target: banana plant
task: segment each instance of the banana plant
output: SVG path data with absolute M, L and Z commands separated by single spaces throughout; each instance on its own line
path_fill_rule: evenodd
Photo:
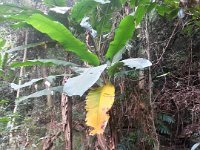
M 112 77 L 118 67 L 123 66 L 127 66 L 131 68 L 139 69 L 143 69 L 152 65 L 150 61 L 146 59 L 142 58 L 131 58 L 120 61 L 121 57 L 116 57 L 122 54 L 121 50 L 123 49 L 128 41 L 132 36 L 137 26 L 138 26 L 146 12 L 150 3 L 148 1 L 144 1 L 138 5 L 138 8 L 135 13 L 127 16 L 121 21 L 115 33 L 114 40 L 110 44 L 104 58 L 107 63 L 96 67 L 85 68 L 83 72 L 78 76 L 69 79 L 65 85 L 63 91 L 67 93 L 70 97 L 76 95 L 82 96 L 88 89 L 91 89 L 86 97 L 86 106 L 85 108 L 87 112 L 86 117 L 86 124 L 92 128 L 90 134 L 92 135 L 99 134 L 103 134 L 105 128 L 109 119 L 109 115 L 107 114 L 114 102 L 115 92 L 114 84 L 113 86 L 110 81 L 108 81 L 110 77 Z M 91 88 L 100 78 L 103 71 L 105 76 L 106 72 L 108 77 L 107 76 L 105 83 L 100 87 L 95 88 Z M 119 58 L 114 60 L 113 58 Z
M 30 25 L 37 30 L 43 33 L 48 35 L 51 39 L 57 41 L 67 51 L 73 53 L 79 57 L 82 61 L 87 62 L 90 66 L 86 68 L 79 68 L 81 71 L 80 75 L 73 77 L 68 79 L 63 88 L 63 90 L 68 96 L 72 96 L 76 95 L 83 96 L 84 93 L 90 89 L 90 90 L 86 97 L 86 106 L 85 108 L 87 112 L 86 117 L 86 124 L 92 128 L 90 134 L 92 135 L 99 134 L 103 133 L 109 119 L 109 115 L 107 113 L 110 109 L 114 102 L 115 92 L 115 88 L 110 79 L 111 79 L 116 72 L 121 67 L 126 66 L 130 68 L 143 69 L 152 65 L 150 61 L 144 58 L 131 58 L 123 60 L 121 56 L 127 43 L 132 37 L 135 30 L 142 20 L 142 19 L 152 6 L 151 0 L 143 0 L 138 2 L 138 3 L 131 6 L 135 7 L 134 12 L 124 17 L 115 31 L 114 41 L 110 42 L 107 52 L 101 61 L 99 56 L 87 49 L 86 44 L 74 36 L 70 30 L 62 24 L 49 18 L 49 16 L 41 13 L 33 13 L 28 16 L 24 17 L 23 14 L 25 14 L 26 10 L 20 11 L 18 14 L 7 17 L 7 19 L 13 20 Z M 73 7 L 71 16 L 75 21 L 80 23 L 81 19 L 91 13 L 97 11 L 97 6 L 108 11 L 110 17 L 112 13 L 109 10 L 109 8 L 116 8 L 121 5 L 126 1 L 116 0 L 82 0 Z M 102 32 L 108 31 L 108 27 L 109 19 L 106 14 L 99 19 L 103 22 L 99 27 L 99 24 L 93 22 L 92 25 L 94 25 L 97 30 L 99 37 L 102 37 Z M 50 61 L 50 62 L 42 60 L 31 60 L 21 63 L 16 63 L 12 66 L 31 65 L 46 63 L 58 63 L 58 61 Z M 98 88 L 93 87 L 98 81 L 104 79 L 104 84 L 101 86 L 96 87 Z M 36 82 L 37 81 L 32 81 L 29 83 L 25 83 L 24 87 Z M 77 70 L 77 65 L 75 68 L 71 63 L 66 64 Z M 42 93 L 36 94 L 39 96 L 43 95 L 46 91 L 42 91 Z M 20 99 L 24 100 L 31 97 L 35 95 L 33 95 Z M 91 10 L 87 9 L 89 4 L 91 4 Z M 104 78 L 101 79 L 102 73 Z M 14 84 L 13 87 L 18 88 Z M 78 12 L 79 9 L 82 13 Z

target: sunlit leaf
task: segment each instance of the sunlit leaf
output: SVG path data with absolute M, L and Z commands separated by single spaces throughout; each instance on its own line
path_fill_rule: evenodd
M 126 59 L 113 64 L 108 68 L 108 72 L 109 76 L 113 76 L 116 73 L 122 71 L 121 69 L 124 65 L 125 66 L 132 68 L 139 69 L 143 69 L 152 65 L 152 64 L 149 60 L 142 58 L 128 58 L 130 59 Z
M 108 59 L 112 60 L 113 56 L 123 48 L 128 40 L 132 37 L 133 33 L 134 29 L 135 31 L 134 16 L 128 15 L 130 16 L 126 16 L 120 23 L 119 26 L 116 31 L 114 39 L 110 44 L 106 54 L 106 59 Z
M 82 96 L 92 85 L 94 85 L 99 78 L 100 76 L 107 66 L 106 64 L 96 67 L 94 67 L 87 69 L 80 75 L 76 77 L 68 79 L 64 86 L 63 92 L 64 91 L 67 95 L 71 96 L 76 95 Z
M 102 87 L 92 90 L 89 92 L 87 97 L 86 98 L 86 112 L 87 110 L 86 119 L 86 124 L 91 127 L 92 127 L 92 131 L 89 133 L 92 135 L 99 134 L 103 134 L 104 131 L 106 127 L 107 123 L 109 119 L 109 115 L 107 114 L 114 102 L 115 90 L 114 86 L 112 84 L 108 83 Z
M 111 60 L 113 59 L 114 55 L 120 51 L 126 44 L 129 39 L 131 39 L 132 36 L 134 31 L 135 31 L 136 27 L 137 26 L 139 25 L 148 9 L 147 9 L 149 5 L 150 0 L 142 0 L 138 2 L 140 3 L 139 4 L 137 8 L 135 13 L 132 14 L 127 16 L 120 22 L 119 26 L 116 31 L 114 38 L 114 39 L 110 44 L 106 54 L 106 59 Z
M 49 9 L 51 10 L 49 11 L 52 11 L 60 14 L 64 14 L 68 12 L 71 8 L 72 7 L 54 7 Z
M 104 4 L 110 3 L 110 0 L 93 0 L 99 3 Z
M 131 68 L 140 69 L 141 69 L 151 66 L 152 64 L 149 60 L 142 58 L 131 58 L 123 60 L 121 62 L 125 63 L 123 64 Z
M 63 45 L 63 46 L 66 50 L 74 53 L 79 56 L 82 60 L 87 62 L 92 65 L 99 65 L 99 60 L 97 56 L 89 51 L 84 43 L 79 40 L 80 39 L 75 38 L 69 30 L 62 24 L 58 22 L 54 21 L 43 15 L 39 14 L 33 14 L 33 15 L 29 17 L 26 21 L 27 23 L 31 25 L 39 31 L 43 33 L 45 33 L 49 36 L 54 40 L 58 41 L 59 43 Z

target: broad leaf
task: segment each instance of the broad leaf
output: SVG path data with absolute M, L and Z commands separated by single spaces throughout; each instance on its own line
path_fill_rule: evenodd
M 112 60 L 112 59 L 116 53 L 120 51 L 126 44 L 128 40 L 132 37 L 133 33 L 134 32 L 136 27 L 142 20 L 144 16 L 147 11 L 148 6 L 150 1 L 148 0 L 143 0 L 139 1 L 139 4 L 136 11 L 133 15 L 126 16 L 120 23 L 118 29 L 116 31 L 114 39 L 110 44 L 108 50 L 106 54 L 106 59 Z
M 31 25 L 39 31 L 43 33 L 45 33 L 49 36 L 54 40 L 58 41 L 59 43 L 63 45 L 63 46 L 66 50 L 74 53 L 79 56 L 82 60 L 87 62 L 92 65 L 99 65 L 99 60 L 97 56 L 89 51 L 84 43 L 79 40 L 73 36 L 71 32 L 62 24 L 58 22 L 53 21 L 45 16 L 40 14 L 34 14 L 26 20 L 27 23 Z
M 149 60 L 142 58 L 128 58 L 130 59 L 126 59 L 113 64 L 108 68 L 108 72 L 109 76 L 113 76 L 116 73 L 121 71 L 123 70 L 121 70 L 123 66 L 127 66 L 131 68 L 139 69 L 143 69 L 152 65 L 152 64 Z
M 47 89 L 42 90 L 34 93 L 27 96 L 24 96 L 20 98 L 17 100 L 15 101 L 18 103 L 19 103 L 30 98 L 34 98 L 39 97 L 46 95 L 51 95 L 53 91 L 54 92 L 58 92 L 62 93 L 63 89 L 63 86 L 56 86 L 58 87 L 54 87 Z
M 106 54 L 106 59 L 112 60 L 113 56 L 123 48 L 127 42 L 132 36 L 135 29 L 134 18 L 135 17 L 130 15 L 128 16 L 127 16 L 121 21 L 117 30 L 116 31 L 114 39 L 110 44 L 108 50 Z
M 107 84 L 102 87 L 96 89 L 89 92 L 87 97 L 86 98 L 86 112 L 87 110 L 86 119 L 86 124 L 91 127 L 92 127 L 92 131 L 89 133 L 92 135 L 99 134 L 103 134 L 104 131 L 106 127 L 107 123 L 109 119 L 109 115 L 107 114 L 114 102 L 115 90 L 114 86 L 111 84 Z
M 139 69 L 143 69 L 152 65 L 152 64 L 149 60 L 142 58 L 131 58 L 123 60 L 121 62 L 125 63 L 123 64 L 131 68 Z
M 100 76 L 107 66 L 106 64 L 96 67 L 94 67 L 87 69 L 80 75 L 76 77 L 68 79 L 64 86 L 64 87 L 63 91 L 67 93 L 70 96 L 77 95 L 81 96 L 93 85 L 94 85 L 99 78 Z
M 41 65 L 50 65 L 48 66 L 55 65 L 70 66 L 78 66 L 75 64 L 70 62 L 62 61 L 64 60 L 50 59 L 36 59 L 32 60 L 28 60 L 23 62 L 14 62 L 9 66 L 13 68 L 25 66 Z

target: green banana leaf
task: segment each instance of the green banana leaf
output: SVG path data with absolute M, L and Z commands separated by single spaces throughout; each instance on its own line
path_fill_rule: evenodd
M 33 14 L 33 15 L 29 17 L 26 21 L 26 22 L 34 27 L 34 28 L 43 33 L 45 33 L 51 38 L 54 40 L 59 42 L 66 50 L 74 53 L 79 56 L 82 60 L 87 62 L 92 65 L 96 66 L 100 64 L 98 57 L 94 54 L 89 51 L 86 46 L 85 43 L 81 42 L 79 39 L 75 38 L 71 32 L 62 24 L 58 22 L 54 21 L 43 15 L 39 14 Z
M 121 21 L 117 30 L 116 31 L 114 39 L 110 44 L 108 50 L 106 54 L 106 59 L 112 60 L 112 59 L 116 53 L 122 49 L 130 38 L 131 38 L 135 29 L 134 18 L 135 17 L 130 15 L 128 16 L 127 16 Z

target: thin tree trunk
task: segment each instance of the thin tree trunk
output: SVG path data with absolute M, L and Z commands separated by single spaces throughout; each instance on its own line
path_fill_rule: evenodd
M 11 134 L 10 132 L 10 137 L 9 142 L 11 146 L 14 146 L 15 141 L 14 140 L 13 130 L 15 123 L 15 117 L 11 120 L 12 121 L 8 123 L 8 125 L 10 128 Z M 13 109 L 13 114 L 16 114 L 17 112 L 18 107 L 18 103 L 16 101 L 19 97 L 20 95 L 20 89 L 18 89 L 17 92 L 16 97 L 14 111 Z M 20 69 L 20 71 L 18 85 L 21 85 L 22 83 L 24 71 L 24 67 L 22 66 Z M 28 41 L 28 30 L 25 30 L 25 43 L 23 44 L 27 45 Z M 22 59 L 23 63 L 26 59 L 27 55 L 27 48 L 24 49 L 23 60 Z
M 66 143 L 65 150 L 72 150 L 72 102 L 68 97 L 66 94 L 62 93 L 61 102 L 62 119 L 63 129 L 65 140 L 65 145 Z M 64 76 L 64 83 L 65 83 L 67 79 L 66 80 Z
M 151 107 L 151 114 L 152 128 L 155 142 L 154 143 L 154 150 L 159 150 L 160 144 L 158 138 L 158 136 L 156 132 L 155 121 L 154 123 L 155 118 L 154 113 L 154 109 L 153 111 L 154 106 L 153 106 L 154 104 L 152 100 L 152 96 L 153 92 L 152 87 L 152 82 L 151 67 L 149 67 L 149 76 L 148 74 L 149 78 L 149 103 Z M 145 32 L 146 40 L 147 48 L 146 46 L 147 52 L 147 54 L 148 60 L 152 61 L 151 60 L 150 44 L 149 38 L 149 34 L 148 30 L 149 32 L 148 25 L 149 27 L 148 22 L 148 17 L 146 14 L 145 23 Z
M 114 110 L 111 110 L 109 114 L 110 116 L 109 122 L 110 130 L 110 150 L 116 150 L 116 147 L 118 144 L 119 139 L 118 141 L 118 135 L 116 127 L 117 123 L 115 117 L 115 116 L 114 112 L 115 114 Z

